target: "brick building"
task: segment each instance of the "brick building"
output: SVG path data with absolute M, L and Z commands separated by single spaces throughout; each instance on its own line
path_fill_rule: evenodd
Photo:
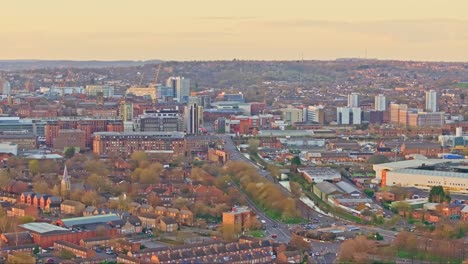
M 85 149 L 86 145 L 85 131 L 84 131 L 77 129 L 60 129 L 56 138 L 53 139 L 53 148 L 56 149 L 62 149 L 62 150 L 69 147 L 77 147 L 81 149 Z
M 124 132 L 120 133 L 112 132 L 99 132 L 93 134 L 93 152 L 98 155 L 106 155 L 110 153 L 121 154 L 130 154 L 136 151 L 144 151 L 150 153 L 158 153 L 170 155 L 185 155 L 185 146 L 184 133 L 178 132 Z
M 253 224 L 255 220 L 255 215 L 253 211 L 249 208 L 247 207 L 243 207 L 237 206 L 232 208 L 232 211 L 227 212 L 223 212 L 223 226 L 226 225 L 232 225 L 236 226 L 240 228 L 240 230 L 248 230 Z

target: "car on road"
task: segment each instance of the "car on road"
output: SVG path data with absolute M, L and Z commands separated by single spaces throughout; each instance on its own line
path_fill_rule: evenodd
M 276 239 L 277 238 L 277 234 L 273 234 L 272 233 L 271 238 Z

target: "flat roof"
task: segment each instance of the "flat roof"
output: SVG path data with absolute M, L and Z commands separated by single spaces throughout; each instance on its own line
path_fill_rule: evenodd
M 442 159 L 425 159 L 417 160 L 419 159 L 415 159 L 411 160 L 408 160 L 393 162 L 378 164 L 373 165 L 373 169 L 376 170 L 383 170 L 385 169 L 390 170 L 403 169 L 413 167 L 419 167 L 423 165 L 423 164 L 428 165 L 433 165 L 448 162 L 450 162 L 450 160 Z M 462 160 L 457 160 L 458 163 Z
M 19 226 L 25 229 L 35 233 L 44 234 L 52 232 L 63 232 L 70 231 L 69 229 L 58 226 L 51 224 L 47 223 L 31 222 L 33 223 L 28 223 L 20 225 Z
M 399 170 L 394 170 L 391 172 L 396 173 L 402 173 L 418 175 L 430 176 L 445 177 L 460 178 L 464 178 L 468 179 L 468 173 L 453 172 L 447 171 L 434 170 L 414 169 L 397 169 Z

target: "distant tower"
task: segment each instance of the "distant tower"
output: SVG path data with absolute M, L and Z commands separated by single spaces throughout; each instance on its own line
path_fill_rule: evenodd
M 61 192 L 62 196 L 70 192 L 71 188 L 70 177 L 68 173 L 68 171 L 66 165 L 65 165 L 63 174 L 61 182 Z
M 376 96 L 375 97 L 375 103 L 374 101 L 375 110 L 380 111 L 386 111 L 387 109 L 387 99 L 384 95 L 380 94 Z
M 353 108 L 359 107 L 360 102 L 360 97 L 358 93 L 353 93 L 348 95 L 348 107 Z
M 434 90 L 430 90 L 425 93 L 426 99 L 426 112 L 438 112 L 439 110 L 439 105 L 438 98 L 439 100 L 438 93 Z
M 188 134 L 198 134 L 199 132 L 199 127 L 200 123 L 199 114 L 200 110 L 196 103 L 192 103 L 192 104 L 187 105 L 184 112 L 185 116 L 186 130 Z

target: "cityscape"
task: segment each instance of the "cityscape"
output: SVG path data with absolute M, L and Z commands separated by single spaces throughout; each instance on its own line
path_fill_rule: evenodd
M 347 12 L 328 13 L 329 4 L 318 4 L 314 7 L 325 12 L 316 19 L 303 10 L 312 10 L 313 5 L 299 0 L 296 6 L 259 1 L 243 12 L 244 3 L 219 5 L 211 1 L 201 1 L 199 6 L 180 7 L 179 24 L 167 23 L 173 33 L 154 31 L 148 35 L 161 37 L 160 42 L 141 36 L 152 19 L 171 19 L 167 14 L 144 20 L 147 9 L 158 4 L 144 0 L 138 8 L 118 0 L 114 5 L 93 4 L 85 0 L 75 11 L 89 7 L 90 19 L 80 24 L 64 24 L 47 30 L 37 44 L 61 37 L 63 42 L 26 49 L 19 41 L 48 23 L 73 6 L 30 3 L 50 17 L 33 25 L 16 22 L 30 12 L 10 16 L 5 30 L 0 29 L 0 37 L 11 34 L 11 40 L 0 44 L 0 263 L 125 263 L 129 264 L 204 263 L 468 263 L 468 101 L 468 57 L 458 48 L 465 40 L 463 8 L 466 3 L 454 1 L 453 8 L 428 2 L 424 12 L 434 15 L 438 7 L 444 19 L 429 20 L 419 12 L 409 17 L 446 27 L 450 34 L 443 47 L 426 53 L 437 33 L 420 25 L 417 35 L 409 29 L 391 28 L 395 48 L 400 45 L 402 30 L 418 39 L 423 47 L 412 56 L 405 51 L 393 54 L 377 41 L 380 35 L 369 35 L 369 44 L 363 56 L 342 56 L 346 43 L 333 44 L 326 30 L 337 30 L 346 24 L 352 47 L 356 31 L 375 34 L 366 24 L 374 20 L 373 15 L 357 13 L 358 9 L 367 7 L 387 20 L 405 24 L 407 12 L 394 14 L 366 1 L 343 4 L 356 12 L 355 21 Z M 280 41 L 268 47 L 258 47 L 270 34 L 287 28 L 300 31 L 308 25 L 323 28 L 323 54 L 337 54 L 334 58 L 320 56 L 316 47 L 304 50 L 310 55 L 286 56 L 290 44 Z M 259 33 L 244 53 L 231 52 L 223 45 L 244 47 L 236 35 Z M 117 14 L 138 10 L 141 14 L 127 26 L 143 23 L 140 29 L 128 30 Z M 282 10 L 297 10 L 297 17 L 288 15 L 266 23 Z M 67 42 L 74 39 L 74 34 L 84 34 L 83 48 Z M 127 38 L 129 34 L 141 42 L 137 53 Z M 291 34 L 291 41 L 309 41 L 309 36 Z M 200 16 L 192 20 L 184 12 L 200 10 Z M 6 8 L 14 13 L 20 7 L 11 2 Z M 233 34 L 213 32 L 224 26 Z M 106 22 L 93 18 L 98 10 Z M 156 57 L 150 44 L 160 47 Z M 68 36 L 58 29 L 68 25 Z M 398 0 L 394 4 L 403 7 L 405 2 Z M 116 31 L 102 33 L 108 26 Z M 70 13 L 70 21 L 80 16 Z M 96 35 L 86 31 L 96 27 Z M 256 17 L 249 15 L 264 8 Z M 15 24 L 19 31 L 8 31 Z M 459 27 L 451 24 L 458 18 Z

